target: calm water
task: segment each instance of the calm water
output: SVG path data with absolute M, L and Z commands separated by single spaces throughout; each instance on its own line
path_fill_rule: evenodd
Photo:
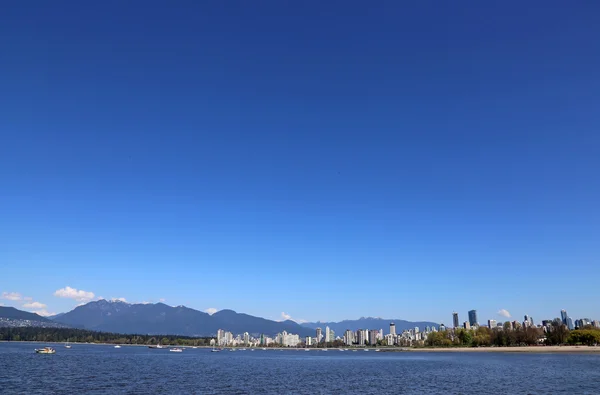
M 181 353 L 137 347 L 125 346 L 120 349 L 102 345 L 73 345 L 73 349 L 66 349 L 61 345 L 56 345 L 57 355 L 37 355 L 32 351 L 42 345 L 27 343 L 0 343 L 0 392 L 29 394 L 50 393 L 118 393 L 141 394 L 153 393 L 228 394 L 283 394 L 288 393 L 311 394 L 383 394 L 453 394 L 492 393 L 515 394 L 600 394 L 600 355 L 558 354 L 432 353 L 338 352 L 261 350 L 212 353 L 206 349 L 188 349 Z

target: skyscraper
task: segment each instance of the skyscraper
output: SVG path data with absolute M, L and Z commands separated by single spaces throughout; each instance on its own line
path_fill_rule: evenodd
M 567 317 L 566 322 L 567 320 L 566 326 L 567 324 L 568 329 L 571 330 L 575 329 L 573 323 L 573 321 L 571 317 Z
M 458 328 L 459 326 L 459 319 L 458 314 L 457 312 L 453 312 L 453 326 L 454 328 Z
M 320 343 L 323 336 L 322 335 L 322 330 L 319 326 L 317 329 L 316 327 L 316 334 L 317 342 Z
M 567 321 L 568 315 L 566 311 L 567 310 L 563 310 L 565 309 L 561 310 L 561 319 L 563 324 L 566 325 L 567 325 Z
M 390 334 L 395 336 L 396 334 L 396 332 L 395 323 L 391 322 L 393 323 L 390 323 Z
M 477 311 L 476 310 L 472 310 L 468 312 L 468 317 L 470 325 L 471 326 L 476 326 L 478 323 L 477 315 Z
M 330 328 L 327 326 L 326 325 L 325 332 L 325 340 L 326 344 L 328 342 L 334 341 L 331 339 Z

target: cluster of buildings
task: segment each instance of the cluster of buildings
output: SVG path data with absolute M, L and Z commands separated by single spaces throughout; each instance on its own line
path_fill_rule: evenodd
M 587 318 L 576 319 L 575 321 L 569 316 L 564 308 L 561 312 L 561 317 L 550 320 L 542 320 L 540 324 L 536 325 L 532 317 L 524 314 L 524 320 L 520 322 L 516 320 L 504 322 L 498 322 L 490 318 L 487 322 L 487 327 L 491 329 L 503 329 L 507 326 L 507 329 L 512 329 L 532 327 L 543 329 L 546 331 L 552 326 L 554 322 L 559 322 L 566 326 L 570 330 L 590 325 L 600 329 L 600 321 Z M 475 329 L 481 326 L 478 321 L 477 310 L 470 310 L 468 313 L 468 321 L 463 322 L 460 326 L 458 314 L 459 313 L 453 312 L 453 327 L 457 328 L 461 327 L 465 329 Z
M 316 328 L 315 337 L 308 336 L 303 339 L 298 335 L 284 331 L 273 337 L 262 335 L 255 337 L 250 336 L 248 332 L 235 336 L 230 332 L 220 329 L 217 333 L 217 339 L 211 340 L 211 345 L 226 347 L 236 346 L 263 347 L 274 345 L 285 347 L 315 347 L 321 345 L 325 346 L 335 341 L 340 341 L 347 346 L 373 346 L 379 344 L 389 346 L 410 346 L 417 342 L 426 340 L 428 335 L 433 332 L 443 331 L 447 329 L 442 323 L 437 327 L 426 327 L 422 330 L 418 327 L 413 328 L 397 333 L 395 324 L 391 322 L 388 334 L 384 334 L 383 329 L 371 329 L 346 330 L 342 336 L 336 336 L 335 332 L 327 326 L 324 331 L 320 328 Z M 487 327 L 491 329 L 513 329 L 532 327 L 548 331 L 555 322 L 560 322 L 571 330 L 590 325 L 600 329 L 600 321 L 583 318 L 575 320 L 568 316 L 567 311 L 561 310 L 561 317 L 550 320 L 542 320 L 537 326 L 532 317 L 525 314 L 523 322 L 516 321 L 499 322 L 493 319 L 487 320 Z M 476 329 L 485 325 L 479 325 L 477 310 L 469 310 L 468 315 L 468 320 L 460 324 L 458 312 L 454 312 L 452 316 L 453 328 Z

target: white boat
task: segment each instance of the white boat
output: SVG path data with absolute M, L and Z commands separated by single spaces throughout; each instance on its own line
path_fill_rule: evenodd
M 183 349 L 181 348 L 176 347 L 174 348 L 170 348 L 169 351 L 172 352 L 183 352 Z
M 311 350 L 307 348 L 306 347 L 304 351 L 309 351 Z
M 366 352 L 370 351 L 368 349 L 364 349 L 365 353 Z
M 236 350 L 235 348 L 232 348 L 228 351 L 233 352 L 237 351 Z
M 380 349 L 377 349 L 374 351 L 379 352 L 380 352 Z
M 266 348 L 262 348 L 263 352 L 264 351 L 268 350 Z
M 214 348 L 210 351 L 213 352 L 219 352 L 222 350 Z
M 41 349 L 35 349 L 35 352 L 39 354 L 55 354 L 56 352 L 56 350 L 50 347 L 45 347 Z
M 120 345 L 116 345 L 115 344 L 114 348 L 118 349 L 122 347 Z
M 339 351 L 343 352 L 345 350 L 343 349 L 339 349 Z
M 71 347 L 71 344 L 70 346 L 69 341 L 66 342 L 64 347 L 68 349 L 72 348 Z
M 194 346 L 191 348 L 196 349 L 199 347 Z

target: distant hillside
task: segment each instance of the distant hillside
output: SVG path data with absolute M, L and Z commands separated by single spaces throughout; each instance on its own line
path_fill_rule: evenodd
M 150 304 L 132 304 L 116 301 L 99 300 L 82 305 L 63 315 L 55 317 L 54 321 L 74 327 L 98 331 L 132 334 L 163 334 L 193 336 L 214 336 L 220 328 L 238 334 L 245 332 L 256 335 L 263 333 L 269 335 L 274 335 L 279 332 L 285 331 L 305 336 L 312 333 L 313 331 L 292 321 L 277 322 L 258 317 L 237 313 L 231 310 L 222 310 L 212 315 L 183 306 L 172 307 L 162 303 Z
M 0 318 L 7 318 L 14 319 L 35 321 L 46 322 L 52 322 L 46 318 L 34 313 L 27 312 L 19 310 L 13 307 L 8 307 L 0 306 Z
M 336 336 L 343 336 L 343 334 L 347 329 L 354 331 L 361 329 L 383 329 L 385 334 L 389 333 L 389 329 L 390 323 L 395 322 L 396 332 L 400 333 L 405 330 L 418 327 L 422 330 L 427 326 L 436 327 L 440 325 L 433 322 L 414 322 L 397 319 L 388 319 L 368 317 L 361 317 L 360 319 L 354 320 L 346 320 L 339 322 L 315 322 L 303 323 L 302 325 L 314 330 L 318 327 L 322 328 L 323 332 L 327 326 L 335 331 Z

